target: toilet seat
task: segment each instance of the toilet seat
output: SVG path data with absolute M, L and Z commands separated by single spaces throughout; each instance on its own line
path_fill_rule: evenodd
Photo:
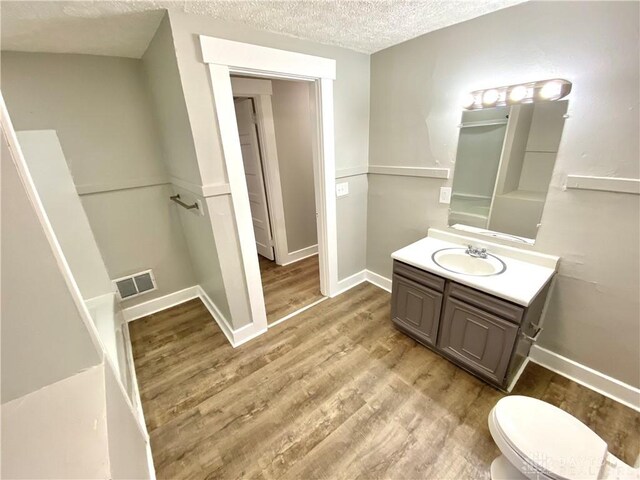
M 594 479 L 598 478 L 607 455 L 607 444 L 596 434 L 576 418 L 556 407 L 547 403 L 533 398 L 521 396 L 509 396 L 500 400 L 493 409 L 489 417 L 489 425 L 493 436 L 504 455 L 525 475 L 530 478 L 546 478 L 555 480 Z

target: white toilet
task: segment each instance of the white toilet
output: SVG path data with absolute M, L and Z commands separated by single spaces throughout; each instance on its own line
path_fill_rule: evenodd
M 608 452 L 607 444 L 595 433 L 573 416 L 558 408 L 540 400 L 524 396 L 513 396 L 502 397 L 490 412 L 488 421 L 491 435 L 502 453 L 491 465 L 491 480 L 522 479 L 542 480 L 623 479 L 640 480 L 640 469 L 630 467 Z

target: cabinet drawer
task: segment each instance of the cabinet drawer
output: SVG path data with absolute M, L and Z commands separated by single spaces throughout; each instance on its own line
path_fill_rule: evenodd
M 394 260 L 393 269 L 393 273 L 417 282 L 426 286 L 432 289 L 440 292 L 444 291 L 445 281 L 443 278 L 436 276 L 425 271 L 403 263 L 396 260 Z
M 501 386 L 504 382 L 506 374 L 518 331 L 518 326 L 453 298 L 447 298 L 445 310 L 442 318 L 438 346 L 442 352 L 481 376 Z
M 468 304 L 476 307 L 505 319 L 519 324 L 523 318 L 524 308 L 506 301 L 497 298 L 485 293 L 451 282 L 449 289 L 449 296 L 456 298 Z
M 443 295 L 422 285 L 398 275 L 394 275 L 392 286 L 392 321 L 408 334 L 423 343 L 435 346 L 438 331 Z

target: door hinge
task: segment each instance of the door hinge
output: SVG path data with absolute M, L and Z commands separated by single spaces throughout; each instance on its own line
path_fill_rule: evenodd
M 252 113 L 251 116 L 251 120 L 254 125 L 257 125 L 257 115 L 254 113 Z

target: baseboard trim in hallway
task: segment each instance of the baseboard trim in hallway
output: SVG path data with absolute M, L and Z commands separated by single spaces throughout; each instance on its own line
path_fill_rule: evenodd
M 198 284 L 190 287 L 156 298 L 147 301 L 130 307 L 125 308 L 122 310 L 126 322 L 130 322 L 172 307 L 193 299 L 199 297 L 201 288 Z

